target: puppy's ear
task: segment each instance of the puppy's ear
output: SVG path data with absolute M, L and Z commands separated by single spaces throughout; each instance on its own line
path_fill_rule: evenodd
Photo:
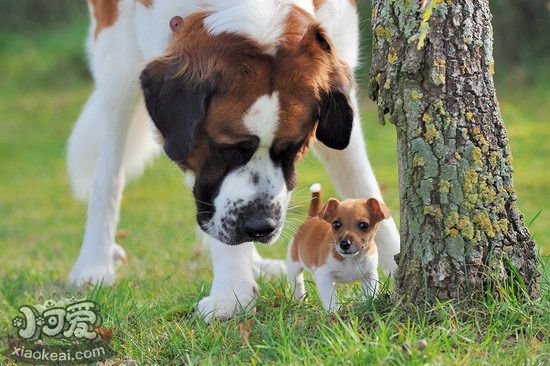
M 170 159 L 177 162 L 185 161 L 194 147 L 195 139 L 197 133 L 206 116 L 210 98 L 215 90 L 215 83 L 211 80 L 196 82 L 192 82 L 184 75 L 178 75 L 176 65 L 157 60 L 150 63 L 142 73 L 140 79 L 147 109 L 154 123 L 164 138 L 164 150 Z
M 366 201 L 366 205 L 369 211 L 373 217 L 377 222 L 390 218 L 391 214 L 390 210 L 385 204 L 374 198 L 371 198 Z
M 335 215 L 338 206 L 340 202 L 336 199 L 334 198 L 330 198 L 324 206 L 319 213 L 319 217 L 329 222 L 331 222 Z
M 316 32 L 316 40 L 319 44 L 322 50 L 332 56 L 334 61 L 333 69 L 331 73 L 331 84 L 329 90 L 322 91 L 320 96 L 319 119 L 316 132 L 317 139 L 330 148 L 340 150 L 344 149 L 348 146 L 353 125 L 354 112 L 350 98 L 350 92 L 352 84 L 351 72 L 348 66 L 338 58 L 334 51 L 332 43 L 322 30 L 318 29 Z

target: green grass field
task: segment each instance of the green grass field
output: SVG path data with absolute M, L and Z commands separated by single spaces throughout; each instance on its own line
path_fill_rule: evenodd
M 124 197 L 120 227 L 127 234 L 118 241 L 129 253 L 130 262 L 119 269 L 117 286 L 97 289 L 88 295 L 101 304 L 105 326 L 114 330 L 113 347 L 121 357 L 128 356 L 141 364 L 319 364 L 434 364 L 541 365 L 549 363 L 550 314 L 548 280 L 543 277 L 543 298 L 522 304 L 506 288 L 499 291 L 508 300 L 501 302 L 488 298 L 466 313 L 450 303 L 441 304 L 427 312 L 405 314 L 383 294 L 376 301 L 362 302 L 358 286 L 347 286 L 339 293 L 348 301 L 339 315 L 329 317 L 322 310 L 315 294 L 302 304 L 294 303 L 283 279 L 260 280 L 260 294 L 256 315 L 243 314 L 235 320 L 206 325 L 195 312 L 196 302 L 208 293 L 211 276 L 208 256 L 201 253 L 195 242 L 194 209 L 191 194 L 184 186 L 182 174 L 162 156 L 146 172 L 142 178 L 129 184 Z M 74 122 L 92 87 L 82 66 L 85 25 L 79 23 L 66 29 L 28 37 L 0 34 L 0 351 L 0 365 L 9 361 L 3 355 L 7 336 L 14 333 L 11 322 L 20 306 L 65 290 L 63 284 L 80 247 L 86 207 L 72 198 L 65 170 L 65 143 Z M 550 254 L 550 120 L 550 84 L 540 81 L 527 87 L 501 83 L 498 91 L 514 157 L 515 179 L 520 207 L 543 255 Z M 390 207 L 398 213 L 398 202 L 395 135 L 393 126 L 376 124 L 374 105 L 364 102 L 365 134 L 371 159 Z M 327 176 L 311 153 L 299 166 L 298 187 L 293 202 L 304 205 L 309 195 L 307 188 L 312 182 L 323 182 L 326 198 L 334 193 Z M 259 248 L 265 256 L 284 257 L 287 242 L 282 240 L 272 246 Z M 306 211 L 303 205 L 291 213 L 292 218 L 301 219 Z M 250 318 L 254 320 L 249 332 L 241 326 Z M 421 339 L 426 341 L 425 349 L 416 345 Z M 308 291 L 314 294 L 314 286 L 308 282 Z

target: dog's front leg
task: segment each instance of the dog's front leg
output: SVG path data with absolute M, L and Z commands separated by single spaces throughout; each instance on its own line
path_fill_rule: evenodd
M 334 285 L 334 280 L 332 276 L 328 272 L 321 270 L 317 270 L 314 275 L 319 296 L 323 305 L 324 309 L 328 312 L 333 312 L 337 311 L 339 307 L 337 297 L 336 289 Z
M 345 198 L 368 198 L 372 197 L 382 200 L 382 195 L 371 165 L 367 155 L 360 123 L 360 119 L 355 94 L 352 98 L 355 111 L 354 123 L 349 144 L 344 150 L 333 150 L 318 142 L 314 145 L 314 151 L 326 168 L 338 193 Z M 393 218 L 381 222 L 376 237 L 376 242 L 379 246 L 380 264 L 383 271 L 388 275 L 395 272 L 397 265 L 394 259 L 394 255 L 399 253 L 400 247 L 399 233 Z
M 258 294 L 257 284 L 254 278 L 253 263 L 253 243 L 245 243 L 238 245 L 232 246 L 224 244 L 212 237 L 208 237 L 210 248 L 213 271 L 213 278 L 211 290 L 209 296 L 202 299 L 198 305 L 198 310 L 208 323 L 214 318 L 227 319 L 233 317 L 239 310 L 243 309 L 250 310 L 254 308 L 256 295 Z
M 128 84 L 121 83 L 121 87 L 127 84 L 129 89 L 116 98 L 115 89 L 111 90 L 99 89 L 95 91 L 80 118 L 69 144 L 69 155 L 74 154 L 78 155 L 78 144 L 85 144 L 86 134 L 78 135 L 78 124 L 96 124 L 96 128 L 101 128 L 97 159 L 94 168 L 91 194 L 89 200 L 84 238 L 80 253 L 69 275 L 69 282 L 79 285 L 86 284 L 102 284 L 110 285 L 115 282 L 115 267 L 118 261 L 126 261 L 126 255 L 122 247 L 115 243 L 115 233 L 119 218 L 119 212 L 125 181 L 125 176 L 123 170 L 123 158 L 127 134 L 135 106 L 136 98 L 131 89 L 132 83 L 128 81 Z

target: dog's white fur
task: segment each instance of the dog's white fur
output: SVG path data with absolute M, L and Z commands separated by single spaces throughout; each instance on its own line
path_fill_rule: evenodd
M 362 279 L 362 285 L 363 291 L 367 297 L 373 296 L 377 289 L 379 279 L 377 271 L 378 261 L 378 256 L 376 252 L 375 254 L 368 256 L 363 256 L 357 259 L 347 259 L 343 262 L 339 262 L 331 257 L 328 260 L 327 264 L 315 271 L 314 275 L 317 289 L 325 310 L 330 312 L 337 311 L 339 307 L 337 298 L 337 294 L 334 283 L 350 283 L 357 280 Z
M 244 124 L 248 130 L 259 138 L 258 147 L 249 162 L 229 173 L 225 178 L 220 188 L 220 192 L 214 202 L 216 209 L 215 213 L 208 226 L 208 233 L 216 237 L 223 237 L 228 234 L 224 231 L 221 219 L 238 220 L 238 217 L 231 212 L 235 207 L 246 206 L 261 194 L 268 203 L 285 209 L 290 199 L 290 194 L 287 190 L 282 168 L 274 164 L 270 157 L 270 148 L 274 139 L 279 121 L 279 102 L 278 93 L 274 91 L 273 95 L 265 95 L 258 98 L 244 116 Z M 255 174 L 258 178 L 257 184 L 250 183 Z M 281 213 L 280 222 L 284 222 L 285 214 L 284 209 Z M 279 230 L 283 229 L 281 225 Z
M 279 122 L 279 101 L 278 92 L 275 92 L 271 95 L 260 96 L 244 116 L 244 123 L 249 132 L 259 137 L 260 139 L 260 149 L 269 149 L 274 139 Z
M 81 252 L 69 276 L 70 281 L 79 284 L 88 282 L 112 284 L 115 279 L 115 263 L 125 257 L 125 253 L 114 241 L 122 193 L 125 183 L 130 177 L 139 173 L 159 150 L 151 139 L 141 101 L 138 78 L 146 60 L 163 54 L 171 37 L 169 22 L 174 15 L 185 16 L 197 11 L 211 10 L 218 15 L 210 20 L 211 32 L 219 32 L 225 29 L 245 33 L 266 43 L 268 53 L 278 31 L 277 21 L 282 15 L 278 0 L 155 0 L 152 8 L 145 7 L 133 0 L 119 0 L 118 19 L 114 25 L 101 31 L 96 40 L 93 35 L 95 24 L 91 26 L 87 46 L 91 68 L 96 86 L 73 130 L 68 147 L 68 167 L 74 193 L 81 198 L 88 197 L 88 215 Z M 200 302 L 199 309 L 206 319 L 233 316 L 240 306 L 252 305 L 257 286 L 253 274 L 281 271 L 285 268 L 282 262 L 261 259 L 251 242 L 236 246 L 227 246 L 208 236 L 211 249 L 214 276 L 210 295 Z M 343 151 L 332 150 L 316 143 L 315 151 L 327 169 L 339 193 L 345 197 L 373 197 L 381 199 L 380 191 L 367 157 L 360 125 L 356 96 L 354 92 L 355 121 L 349 146 Z M 358 18 L 356 10 L 349 0 L 327 0 L 315 14 L 334 41 L 340 55 L 354 69 L 358 64 Z M 397 268 L 393 257 L 399 250 L 399 236 L 393 220 L 387 220 L 382 223 L 376 239 L 379 245 L 381 267 L 388 274 Z M 313 13 L 312 2 L 306 0 L 286 1 L 295 4 Z

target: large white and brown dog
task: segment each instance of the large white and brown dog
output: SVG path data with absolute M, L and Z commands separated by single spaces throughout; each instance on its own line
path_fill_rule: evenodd
M 138 174 L 158 149 L 149 130 L 151 125 L 166 154 L 184 171 L 193 190 L 197 208 L 197 221 L 210 244 L 214 276 L 210 295 L 199 302 L 198 309 L 207 318 L 233 316 L 240 305 L 252 305 L 258 289 L 254 276 L 262 271 L 271 272 L 284 269 L 280 262 L 261 259 L 252 242 L 270 243 L 276 240 L 282 229 L 291 192 L 295 186 L 294 165 L 316 139 L 313 148 L 327 169 L 339 193 L 345 197 L 382 197 L 366 154 L 359 117 L 353 73 L 358 64 L 358 17 L 355 1 L 346 0 L 89 0 L 91 27 L 87 45 L 95 88 L 74 128 L 68 144 L 68 164 L 72 186 L 77 196 L 88 201 L 88 214 L 82 249 L 69 277 L 72 283 L 113 283 L 115 279 L 115 262 L 126 257 L 124 251 L 114 240 L 123 188 L 128 179 Z M 376 240 L 380 247 L 380 265 L 387 274 L 397 268 L 393 257 L 399 250 L 399 236 L 392 219 L 382 222 Z

